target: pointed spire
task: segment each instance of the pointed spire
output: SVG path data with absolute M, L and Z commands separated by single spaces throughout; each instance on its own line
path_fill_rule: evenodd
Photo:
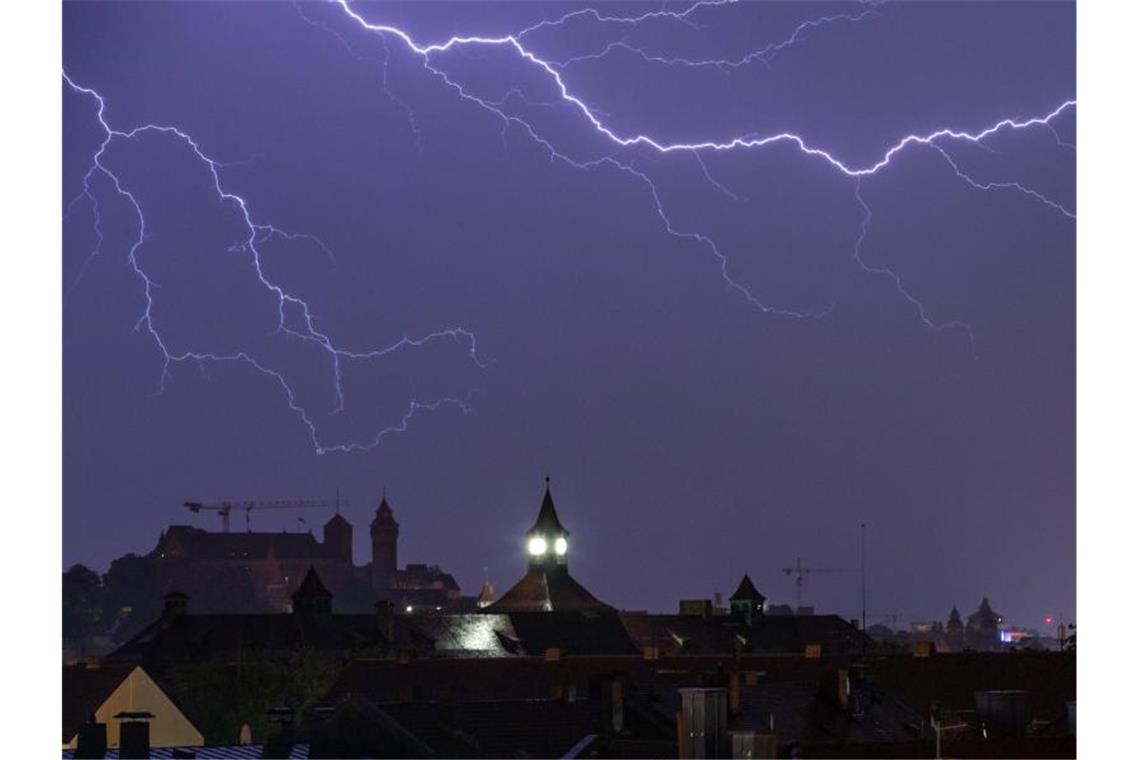
M 730 602 L 737 601 L 763 602 L 765 598 L 756 588 L 746 572 L 736 590 L 730 597 Z
M 301 584 L 293 595 L 294 601 L 314 599 L 331 599 L 332 595 L 325 586 L 319 577 L 314 567 L 310 566 Z
M 539 533 L 551 535 L 569 535 L 568 531 L 563 527 L 558 518 L 550 490 L 550 479 L 548 475 L 545 479 L 546 485 L 545 491 L 538 516 L 532 528 L 528 531 L 528 535 Z
M 393 511 L 386 498 L 386 487 L 382 491 L 382 498 L 380 503 L 377 508 L 373 525 L 380 523 L 396 524 L 394 517 Z

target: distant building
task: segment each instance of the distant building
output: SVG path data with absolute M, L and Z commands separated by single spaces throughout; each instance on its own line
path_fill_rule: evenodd
M 292 597 L 310 567 L 317 569 L 343 609 L 368 612 L 377 600 L 383 599 L 416 609 L 457 610 L 474 603 L 463 599 L 455 578 L 435 565 L 409 564 L 402 569 L 397 565 L 399 526 L 385 496 L 381 501 L 370 526 L 371 562 L 361 567 L 352 563 L 353 525 L 338 512 L 323 525 L 323 542 L 309 532 L 213 532 L 186 525 L 174 525 L 163 531 L 149 558 L 155 562 L 162 586 L 171 591 L 191 591 L 197 603 L 215 612 L 236 612 L 251 609 L 288 611 Z
M 534 523 L 526 532 L 527 564 L 525 575 L 497 600 L 488 581 L 471 605 L 471 614 L 457 614 L 449 603 L 458 600 L 458 589 L 451 577 L 423 564 L 397 569 L 395 549 L 398 528 L 386 499 L 381 502 L 371 529 L 374 540 L 373 563 L 357 570 L 356 581 L 372 592 L 372 583 L 390 584 L 386 597 L 365 614 L 341 602 L 337 585 L 326 578 L 325 572 L 344 573 L 344 564 L 334 564 L 325 548 L 338 542 L 316 543 L 311 536 L 294 536 L 284 543 L 307 546 L 310 540 L 323 554 L 322 565 L 314 561 L 302 574 L 295 564 L 289 566 L 290 576 L 302 575 L 280 613 L 188 614 L 188 595 L 168 592 L 162 616 L 113 653 L 111 659 L 157 663 L 234 653 L 244 646 L 260 652 L 287 652 L 301 645 L 351 656 L 399 657 L 410 652 L 426 658 L 465 656 L 492 657 L 643 654 L 651 657 L 681 654 L 795 653 L 827 656 L 865 652 L 869 640 L 857 627 L 835 615 L 765 615 L 765 598 L 746 574 L 729 600 L 727 614 L 717 614 L 711 600 L 685 602 L 683 610 L 693 614 L 668 615 L 622 612 L 601 601 L 572 577 L 568 567 L 570 534 L 559 519 L 548 483 Z M 438 594 L 438 604 L 404 603 L 409 592 Z M 350 526 L 335 518 L 334 527 L 345 535 Z M 264 533 L 268 549 L 280 550 Z
M 992 609 L 988 598 L 983 598 L 977 611 L 968 616 L 964 631 L 964 648 L 980 651 L 995 651 L 1001 649 L 1000 628 L 1004 618 Z

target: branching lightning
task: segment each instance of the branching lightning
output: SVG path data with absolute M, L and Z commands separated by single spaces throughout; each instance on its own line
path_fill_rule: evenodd
M 672 142 L 656 137 L 652 131 L 624 133 L 609 124 L 609 116 L 574 92 L 567 79 L 574 64 L 589 59 L 601 59 L 621 49 L 649 65 L 698 68 L 716 67 L 727 72 L 771 61 L 774 56 L 813 37 L 815 30 L 835 24 L 856 25 L 879 14 L 878 6 L 866 2 L 859 11 L 806 19 L 780 40 L 734 57 L 696 59 L 649 51 L 623 37 L 597 50 L 557 60 L 541 56 L 528 41 L 540 32 L 554 32 L 576 21 L 632 30 L 651 22 L 678 23 L 699 31 L 698 18 L 734 1 L 703 0 L 678 11 L 658 10 L 628 17 L 608 15 L 590 6 L 499 36 L 453 36 L 440 42 L 422 43 L 401 28 L 365 19 L 348 0 L 328 0 L 340 8 L 345 20 L 378 39 L 383 56 L 361 55 L 337 25 L 314 19 L 296 6 L 302 20 L 334 35 L 352 57 L 380 65 L 380 84 L 386 96 L 404 112 L 419 150 L 424 142 L 413 110 L 389 88 L 390 42 L 417 56 L 424 69 L 457 97 L 501 120 L 504 147 L 509 131 L 518 131 L 557 161 L 583 171 L 611 171 L 635 180 L 645 188 L 662 231 L 711 252 L 726 285 L 762 313 L 793 318 L 822 317 L 832 308 L 796 309 L 775 305 L 733 276 L 730 260 L 710 233 L 685 227 L 674 219 L 641 157 L 690 155 L 708 184 L 731 202 L 746 202 L 746 198 L 715 179 L 705 158 L 714 155 L 745 156 L 778 145 L 791 146 L 807 160 L 825 162 L 841 181 L 850 181 L 863 220 L 854 245 L 854 261 L 864 273 L 887 278 L 927 328 L 963 330 L 973 346 L 974 331 L 961 320 L 934 321 L 922 301 L 905 287 L 901 276 L 889 268 L 866 264 L 862 250 L 871 226 L 872 212 L 862 194 L 862 179 L 885 172 L 898 155 L 915 147 L 937 151 L 957 178 L 978 191 L 1016 192 L 1073 220 L 1076 212 L 1032 187 L 1015 181 L 979 181 L 965 172 L 949 150 L 951 144 L 968 144 L 992 151 L 985 141 L 998 133 L 1047 128 L 1061 147 L 1076 148 L 1062 140 L 1051 122 L 1077 105 L 1068 99 L 1047 114 L 1029 118 L 1003 118 L 974 133 L 950 127 L 903 136 L 872 162 L 858 166 L 795 133 L 745 134 L 725 139 Z M 142 285 L 146 303 L 136 328 L 146 330 L 164 356 L 159 391 L 163 390 L 171 364 L 188 361 L 243 362 L 279 383 L 291 409 L 307 426 L 315 452 L 365 450 L 377 446 L 385 435 L 405 430 L 416 413 L 453 405 L 466 411 L 470 397 L 412 401 L 399 423 L 377 431 L 374 437 L 361 443 L 330 444 L 321 442 L 317 424 L 283 375 L 245 352 L 222 354 L 170 348 L 154 321 L 154 283 L 136 256 L 148 237 L 143 204 L 103 159 L 112 141 L 129 141 L 146 132 L 164 135 L 186 147 L 209 169 L 218 198 L 237 212 L 249 235 L 237 245 L 248 255 L 261 285 L 278 299 L 278 332 L 318 346 L 330 359 L 337 412 L 345 409 L 341 364 L 352 361 L 369 361 L 445 338 L 461 343 L 475 366 L 486 367 L 476 352 L 474 332 L 456 326 L 368 351 L 353 351 L 339 346 L 319 328 L 307 302 L 267 278 L 262 269 L 260 247 L 273 238 L 307 242 L 335 262 L 332 251 L 316 236 L 288 231 L 255 219 L 245 198 L 224 189 L 220 170 L 224 165 L 209 157 L 189 134 L 175 127 L 147 124 L 125 131 L 112 128 L 105 117 L 105 101 L 98 91 L 78 84 L 65 73 L 64 79 L 71 90 L 93 99 L 104 138 L 94 154 L 78 200 L 86 198 L 92 205 L 96 243 L 70 290 L 103 247 L 103 216 L 93 180 L 102 175 L 133 210 L 139 228 L 126 257 Z M 536 103 L 519 88 L 511 88 L 496 99 L 469 91 L 438 59 L 451 50 L 497 48 L 509 51 L 553 86 L 554 99 Z M 556 145 L 526 114 L 526 108 L 561 108 L 595 135 L 605 147 L 601 154 L 584 158 Z M 288 323 L 286 310 L 300 311 L 300 327 Z
M 184 362 L 242 362 L 276 381 L 285 395 L 290 409 L 298 415 L 308 429 L 314 450 L 319 454 L 335 451 L 367 450 L 378 445 L 385 435 L 406 430 L 415 413 L 452 405 L 468 412 L 470 393 L 466 399 L 447 397 L 425 402 L 413 400 L 398 424 L 382 428 L 366 443 L 326 444 L 320 440 L 317 424 L 307 409 L 297 401 L 296 393 L 283 374 L 267 366 L 247 351 L 224 354 L 203 351 L 171 349 L 156 323 L 154 313 L 156 284 L 139 262 L 138 253 L 147 238 L 146 216 L 141 202 L 104 160 L 108 148 L 114 140 L 130 141 L 146 132 L 166 135 L 185 146 L 210 172 L 214 191 L 220 200 L 237 211 L 249 234 L 237 247 L 248 253 L 259 282 L 276 297 L 278 306 L 278 332 L 319 346 L 330 358 L 334 382 L 335 412 L 343 411 L 345 400 L 342 384 L 342 368 L 344 362 L 379 359 L 398 351 L 421 346 L 440 339 L 450 339 L 462 343 L 471 361 L 480 367 L 489 366 L 477 355 L 475 334 L 465 328 L 453 327 L 414 338 L 404 337 L 385 347 L 364 351 L 355 351 L 337 346 L 327 334 L 318 329 L 308 303 L 267 278 L 262 268 L 260 245 L 273 235 L 292 240 L 308 240 L 331 259 L 333 253 L 318 237 L 305 233 L 293 233 L 269 223 L 255 222 L 246 199 L 224 189 L 220 173 L 221 164 L 208 156 L 190 135 L 176 127 L 147 124 L 125 131 L 113 128 L 105 118 L 105 98 L 96 90 L 79 85 L 65 71 L 63 80 L 74 91 L 92 99 L 97 104 L 96 115 L 104 136 L 84 177 L 82 196 L 91 200 L 98 243 L 84 265 L 100 252 L 103 243 L 101 206 L 91 184 L 95 175 L 102 175 L 110 181 L 116 194 L 128 202 L 137 218 L 138 232 L 128 251 L 127 259 L 134 273 L 142 283 L 145 305 L 136 323 L 136 329 L 146 331 L 162 354 L 163 363 L 158 392 L 164 391 L 171 365 Z M 300 309 L 304 328 L 300 330 L 288 326 L 286 312 L 289 307 Z
M 810 143 L 798 134 L 787 132 L 765 135 L 744 135 L 721 141 L 664 142 L 647 133 L 620 134 L 603 121 L 603 115 L 572 91 L 565 78 L 565 68 L 572 60 L 559 62 L 545 59 L 524 44 L 525 37 L 541 29 L 565 25 L 571 19 L 585 17 L 600 23 L 633 25 L 664 17 L 692 25 L 691 17 L 699 10 L 727 4 L 723 2 L 697 2 L 683 11 L 656 11 L 631 17 L 607 16 L 592 8 L 577 10 L 553 20 L 545 20 L 512 34 L 494 37 L 476 36 L 453 36 L 441 42 L 421 43 L 400 28 L 364 19 L 346 0 L 332 0 L 360 27 L 381 37 L 394 37 L 422 59 L 424 67 L 467 100 L 500 117 L 506 125 L 517 125 L 555 158 L 584 170 L 605 165 L 631 175 L 646 185 L 665 230 L 673 236 L 691 240 L 705 246 L 719 262 L 721 274 L 728 286 L 764 313 L 798 317 L 820 316 L 829 310 L 803 311 L 773 307 L 731 276 L 728 258 L 709 234 L 677 228 L 666 210 L 660 192 L 650 176 L 629 162 L 610 155 L 588 161 L 575 161 L 539 134 L 533 124 L 504 108 L 505 100 L 496 102 L 470 93 L 432 62 L 433 56 L 458 48 L 484 46 L 510 48 L 524 61 L 540 70 L 554 86 L 563 104 L 577 112 L 596 133 L 618 149 L 646 148 L 660 154 L 689 153 L 697 157 L 704 176 L 718 191 L 735 200 L 739 198 L 711 176 L 701 154 L 754 151 L 779 144 L 791 144 L 807 158 L 824 160 L 840 174 L 856 181 L 856 198 L 866 217 L 856 245 L 855 260 L 865 272 L 890 276 L 900 294 L 915 307 L 922 322 L 930 327 L 962 327 L 974 342 L 972 330 L 962 322 L 934 323 L 921 302 L 902 286 L 901 277 L 889 269 L 868 267 L 860 256 L 860 247 L 868 229 L 870 209 L 859 194 L 858 180 L 886 170 L 898 154 L 911 147 L 928 146 L 940 152 L 958 177 L 978 190 L 1014 190 L 1071 218 L 1076 216 L 1059 202 L 1018 182 L 978 182 L 963 172 L 938 142 L 965 141 L 989 150 L 983 141 L 999 132 L 1044 127 L 1056 133 L 1051 122 L 1077 104 L 1068 99 L 1044 116 L 1021 119 L 1004 118 L 975 133 L 947 127 L 924 134 L 908 134 L 889 147 L 878 160 L 863 167 L 849 164 L 826 149 Z M 698 60 L 642 54 L 646 62 L 697 67 L 712 66 L 735 68 L 769 60 L 772 55 L 800 41 L 808 30 L 839 21 L 856 23 L 878 12 L 873 5 L 856 14 L 840 14 L 804 21 L 785 39 L 739 58 Z M 609 47 L 591 57 L 605 56 Z
M 558 61 L 548 62 L 564 70 L 574 64 L 589 60 L 599 60 L 616 51 L 620 50 L 634 55 L 648 63 L 694 68 L 713 67 L 728 71 L 746 67 L 755 63 L 769 63 L 776 55 L 800 42 L 813 30 L 839 22 L 857 23 L 877 13 L 873 4 L 857 14 L 834 14 L 806 20 L 795 27 L 786 38 L 734 57 L 693 59 L 682 56 L 668 56 L 649 53 L 644 48 L 633 45 L 623 39 L 610 42 L 601 50 L 574 56 Z M 555 22 L 543 22 L 523 30 L 515 36 L 520 39 L 540 28 L 563 24 L 576 14 L 567 14 Z M 697 3 L 686 12 L 690 13 L 705 4 Z M 614 22 L 620 20 L 613 17 L 606 17 L 602 20 Z M 664 14 L 680 20 L 682 14 Z

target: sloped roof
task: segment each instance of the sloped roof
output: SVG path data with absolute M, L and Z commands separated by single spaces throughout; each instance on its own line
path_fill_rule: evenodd
M 821 644 L 825 655 L 860 653 L 864 647 L 872 645 L 869 637 L 845 620 L 836 615 L 781 615 L 777 616 L 765 616 L 761 622 L 748 631 L 748 635 L 754 651 L 773 652 L 802 653 L 807 644 Z
M 343 525 L 350 528 L 352 527 L 351 523 L 338 512 L 337 512 L 323 525 L 326 529 L 330 526 L 337 525 Z
M 591 704 L 584 701 L 569 702 L 561 699 L 512 699 L 499 701 L 476 701 L 455 705 L 432 702 L 393 702 L 377 705 L 402 727 L 433 750 L 438 757 L 561 757 L 585 735 L 599 732 L 602 721 Z
M 743 601 L 762 602 L 766 599 L 756 588 L 746 572 L 736 590 L 730 598 L 730 601 Z
M 604 655 L 635 654 L 639 652 L 620 620 L 610 607 L 607 612 L 575 611 L 534 612 L 512 612 L 508 617 L 525 654 L 541 657 L 548 649 L 557 648 L 565 655 Z M 493 610 L 493 605 L 486 610 Z
M 109 665 L 90 668 L 82 664 L 71 666 L 64 666 L 62 670 L 62 743 L 69 742 L 77 733 L 79 729 L 97 710 L 138 665 L 132 664 Z
M 325 557 L 326 549 L 311 533 L 227 532 L 213 532 L 186 525 L 171 525 L 161 538 L 157 551 L 165 552 L 173 541 L 180 547 L 188 558 L 221 560 L 226 559 L 267 559 L 271 554 L 278 559 L 316 559 Z
M 315 569 L 311 565 L 302 582 L 292 596 L 294 601 L 314 599 L 332 599 L 332 594 L 324 585 Z
M 387 643 L 378 627 L 375 614 L 333 614 L 316 618 L 285 613 L 255 613 L 251 614 L 183 614 L 167 620 L 156 620 L 108 656 L 110 662 L 165 662 L 192 660 L 238 651 L 288 651 L 300 646 L 309 646 L 320 650 L 348 652 L 383 648 Z
M 534 524 L 527 533 L 532 534 L 536 533 L 569 535 L 568 531 L 563 527 L 559 520 L 555 509 L 548 482 L 538 516 Z
M 372 524 L 384 524 L 399 525 L 396 521 L 392 510 L 384 495 L 376 511 L 376 514 Z
M 565 566 L 531 566 L 523 577 L 493 604 L 486 608 L 488 612 L 536 612 L 567 611 L 612 612 L 613 608 L 597 599 L 571 576 Z
M 620 618 L 628 634 L 639 647 L 656 647 L 663 654 L 669 655 L 684 654 L 723 654 L 735 652 L 740 646 L 736 634 L 728 623 L 731 619 L 724 617 L 705 618 L 700 616 L 690 615 L 630 613 L 621 613 Z

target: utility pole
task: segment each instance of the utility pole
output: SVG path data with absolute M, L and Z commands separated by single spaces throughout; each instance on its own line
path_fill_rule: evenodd
M 865 636 L 867 627 L 866 612 L 866 572 L 865 561 L 865 523 L 860 523 L 860 561 L 861 583 L 861 610 L 862 630 Z

